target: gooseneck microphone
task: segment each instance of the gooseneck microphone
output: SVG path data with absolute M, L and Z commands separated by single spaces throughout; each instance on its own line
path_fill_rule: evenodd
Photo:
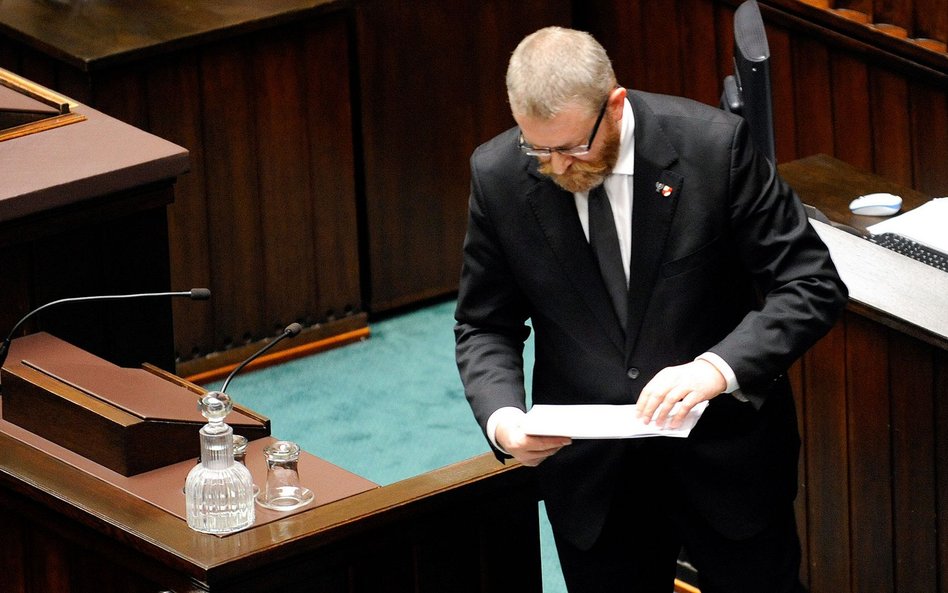
M 104 295 L 64 298 L 43 305 L 29 312 L 15 324 L 8 335 L 0 345 L 0 368 L 6 359 L 14 335 L 19 327 L 29 318 L 45 309 L 64 303 L 103 300 L 113 300 L 149 297 L 180 297 L 185 296 L 195 300 L 208 300 L 211 295 L 210 290 L 206 288 L 194 288 L 189 291 L 146 293 L 115 295 Z
M 229 383 L 234 376 L 248 364 L 269 350 L 282 340 L 289 337 L 294 337 L 300 333 L 303 327 L 298 323 L 292 323 L 284 329 L 280 335 L 239 364 L 227 377 L 218 392 L 225 392 Z

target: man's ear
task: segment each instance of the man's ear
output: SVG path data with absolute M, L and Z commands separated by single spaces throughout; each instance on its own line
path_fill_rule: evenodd
M 617 87 L 611 91 L 608 100 L 608 107 L 613 113 L 616 120 L 621 119 L 624 107 L 624 102 L 627 96 L 627 90 L 623 87 Z

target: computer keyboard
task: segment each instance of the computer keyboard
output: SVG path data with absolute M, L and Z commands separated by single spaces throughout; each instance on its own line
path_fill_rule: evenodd
M 883 233 L 867 236 L 868 240 L 881 246 L 931 266 L 944 271 L 948 272 L 948 254 L 937 251 L 900 235 L 892 233 Z

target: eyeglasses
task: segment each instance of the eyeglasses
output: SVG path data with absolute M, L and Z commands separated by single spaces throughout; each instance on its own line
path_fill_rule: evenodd
M 567 156 L 582 156 L 588 154 L 604 116 L 608 101 L 608 96 L 602 106 L 596 120 L 587 143 L 578 145 L 568 148 L 537 147 L 526 143 L 521 132 L 518 139 L 518 147 L 526 156 L 543 157 L 549 157 L 555 152 Z

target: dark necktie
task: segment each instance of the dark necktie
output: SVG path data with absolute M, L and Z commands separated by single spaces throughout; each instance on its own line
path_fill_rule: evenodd
M 624 332 L 627 319 L 628 297 L 628 288 L 620 251 L 620 247 L 614 217 L 604 187 L 600 185 L 590 191 L 588 205 L 589 236 L 591 245 L 596 256 L 600 270 L 622 328 Z

